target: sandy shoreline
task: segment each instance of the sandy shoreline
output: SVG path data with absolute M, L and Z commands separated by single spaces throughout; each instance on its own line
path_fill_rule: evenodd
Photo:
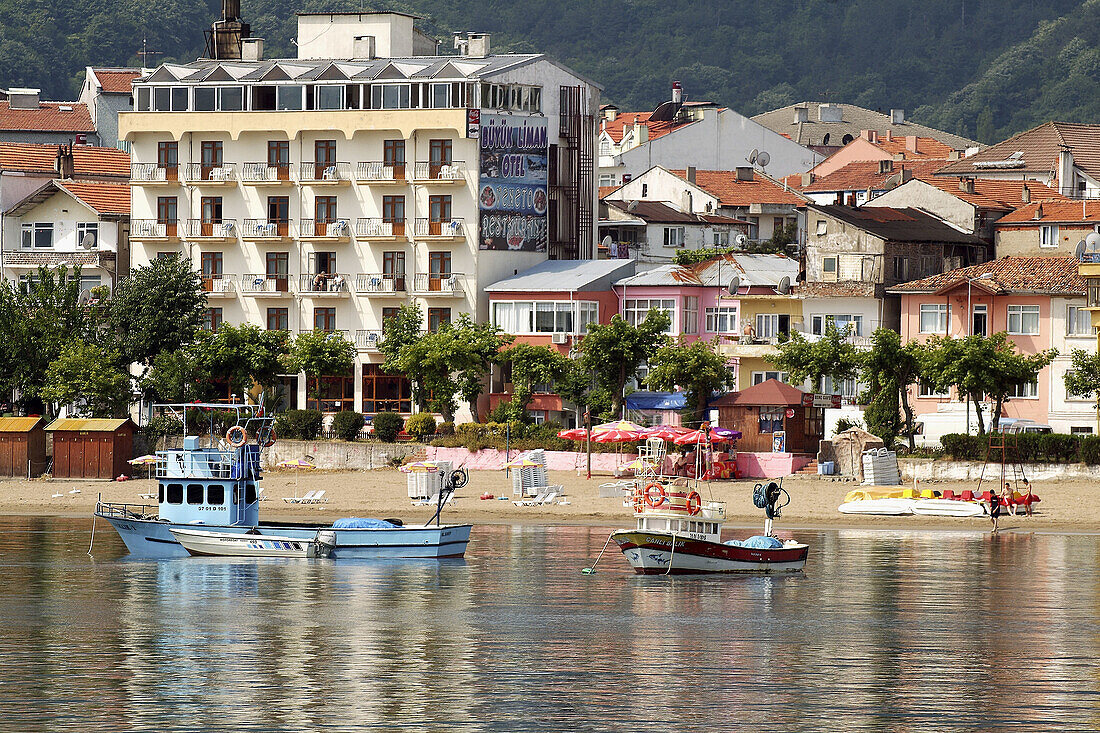
M 414 507 L 407 495 L 406 475 L 391 468 L 377 471 L 315 472 L 271 471 L 264 478 L 264 492 L 270 499 L 261 505 L 261 516 L 266 519 L 327 521 L 344 516 L 398 517 L 407 522 L 426 521 L 434 512 L 434 508 Z M 502 471 L 472 471 L 469 483 L 444 512 L 444 522 L 483 524 L 576 524 L 632 527 L 632 511 L 615 498 L 598 498 L 599 483 L 612 480 L 604 476 L 587 480 L 570 472 L 550 472 L 551 482 L 564 485 L 568 505 L 514 506 L 510 481 Z M 783 481 L 793 500 L 777 524 L 778 530 L 825 529 L 942 530 L 989 531 L 989 518 L 845 516 L 836 511 L 845 494 L 858 485 L 800 476 Z M 121 482 L 61 480 L 0 480 L 0 515 L 43 516 L 90 516 L 100 493 L 105 502 L 152 503 L 139 497 L 156 491 L 156 480 L 142 479 Z M 1033 517 L 1002 517 L 1001 531 L 1100 533 L 1100 505 L 1095 500 L 1095 483 L 1083 481 L 1035 481 L 1032 488 L 1042 499 Z M 710 482 L 699 489 L 704 499 L 726 502 L 727 530 L 760 528 L 764 516 L 751 503 L 753 480 Z M 286 503 L 281 499 L 324 488 L 329 502 L 310 507 Z M 923 482 L 920 488 L 964 490 L 976 488 L 976 482 Z M 507 500 L 478 500 L 483 491 L 506 496 Z M 986 481 L 982 488 L 995 488 L 997 484 Z

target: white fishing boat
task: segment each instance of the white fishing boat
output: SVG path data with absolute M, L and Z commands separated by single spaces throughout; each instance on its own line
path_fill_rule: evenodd
M 332 531 L 320 531 L 314 539 L 262 534 L 254 531 L 242 532 L 216 532 L 172 527 L 169 531 L 191 556 L 276 557 L 293 557 L 298 558 L 327 557 L 336 537 Z
M 913 499 L 907 498 L 879 498 L 875 499 L 864 499 L 846 502 L 837 507 L 840 512 L 846 514 L 857 514 L 894 516 L 909 515 L 913 514 L 913 505 L 917 502 Z
M 977 502 L 965 501 L 952 499 L 932 498 L 918 500 L 913 503 L 912 512 L 917 515 L 959 517 L 979 517 L 987 515 L 985 507 Z

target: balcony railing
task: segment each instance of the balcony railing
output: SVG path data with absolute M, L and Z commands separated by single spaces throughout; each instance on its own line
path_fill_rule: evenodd
M 406 178 L 406 164 L 402 163 L 396 164 L 390 164 L 382 162 L 360 162 L 356 164 L 355 176 L 358 181 L 386 183 L 404 183 Z
M 406 224 L 404 220 L 396 221 L 387 221 L 381 218 L 359 218 L 356 222 L 356 236 L 360 238 L 375 238 L 402 237 L 406 236 Z
M 382 331 L 372 330 L 357 330 L 355 336 L 355 344 L 358 349 L 365 350 L 376 350 L 382 340 L 383 336 Z
M 338 329 L 334 328 L 330 329 L 324 328 L 315 328 L 311 330 L 315 333 L 322 333 L 334 337 L 338 335 L 344 339 L 350 341 L 352 340 L 350 332 L 346 329 Z
M 446 221 L 438 221 L 425 218 L 416 218 L 415 223 L 415 237 L 431 237 L 452 238 L 463 237 L 465 233 L 464 221 L 460 218 L 452 218 Z
M 244 219 L 242 225 L 241 238 L 250 239 L 279 239 L 291 237 L 291 223 L 287 221 L 274 222 L 266 219 Z
M 235 293 L 233 280 L 221 273 L 202 273 L 201 278 L 204 291 L 212 295 L 222 295 Z
M 185 182 L 192 183 L 227 184 L 235 183 L 237 179 L 235 164 L 222 162 L 218 164 L 188 163 L 185 170 Z
M 348 219 L 338 219 L 331 221 L 320 221 L 313 219 L 300 219 L 299 236 L 306 238 L 349 238 L 351 234 L 351 225 Z
M 289 294 L 290 276 L 286 274 L 277 274 L 258 273 L 242 275 L 240 279 L 240 289 L 244 294 L 271 293 L 284 293 Z
M 333 273 L 304 273 L 299 276 L 299 288 L 301 293 L 324 294 L 348 294 L 351 280 L 347 274 Z
M 405 275 L 377 274 L 365 274 L 361 273 L 356 276 L 354 287 L 356 292 L 360 294 L 404 294 L 406 286 L 406 280 Z
M 460 273 L 439 274 L 429 273 L 416 273 L 414 277 L 414 292 L 423 295 L 433 295 L 454 297 L 462 294 L 462 285 L 464 281 L 464 275 Z
M 177 222 L 161 222 L 151 219 L 133 219 L 131 223 L 130 238 L 135 239 L 174 239 L 179 237 L 179 226 Z
M 243 164 L 241 178 L 243 183 L 260 184 L 290 183 L 290 165 L 272 165 L 260 162 L 248 162 Z
M 236 221 L 232 219 L 223 219 L 219 221 L 205 221 L 201 219 L 187 219 L 186 236 L 190 238 L 200 238 L 227 239 L 236 237 L 237 233 Z
M 350 182 L 351 176 L 351 163 L 344 162 L 322 163 L 311 162 L 301 164 L 300 171 L 300 182 L 314 184 Z
M 138 183 L 172 183 L 178 181 L 178 166 L 162 167 L 153 163 L 133 163 L 131 166 L 131 181 Z
M 457 182 L 465 180 L 465 163 L 461 161 L 452 161 L 447 163 L 431 162 L 416 162 L 414 170 L 414 178 L 418 181 L 428 181 Z

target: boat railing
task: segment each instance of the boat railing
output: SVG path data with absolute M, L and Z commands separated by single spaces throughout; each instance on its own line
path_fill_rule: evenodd
M 245 474 L 241 461 L 237 452 L 233 450 L 222 450 L 214 448 L 202 448 L 195 450 L 174 450 L 158 451 L 157 455 L 161 458 L 157 465 L 156 478 L 202 478 L 236 480 L 243 478 Z M 246 456 L 249 461 L 256 461 L 252 452 L 246 452 Z
M 156 519 L 158 515 L 158 507 L 143 504 L 117 503 L 97 502 L 96 513 L 107 518 L 142 520 Z

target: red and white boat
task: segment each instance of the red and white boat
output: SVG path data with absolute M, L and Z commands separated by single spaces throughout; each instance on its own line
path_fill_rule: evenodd
M 634 491 L 633 503 L 637 527 L 632 530 L 619 530 L 611 535 L 637 574 L 740 573 L 772 573 L 800 571 L 804 568 L 808 553 L 808 545 L 792 540 L 783 541 L 771 535 L 772 518 L 777 518 L 782 507 L 778 502 L 781 497 L 790 498 L 778 483 L 758 484 L 754 494 L 754 503 L 766 512 L 765 533 L 743 541 L 733 540 L 722 542 L 721 533 L 725 515 L 724 503 L 704 502 L 698 492 L 654 482 Z

